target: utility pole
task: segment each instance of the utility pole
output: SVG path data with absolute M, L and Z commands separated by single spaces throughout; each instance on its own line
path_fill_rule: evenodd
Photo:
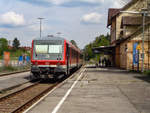
M 144 34 L 145 30 L 145 19 L 146 13 L 142 13 L 143 21 L 143 31 L 142 44 L 142 72 L 144 72 L 144 42 L 145 32 Z
M 42 29 L 42 20 L 45 18 L 38 18 L 40 21 L 40 37 L 41 39 Z
M 143 22 L 142 27 L 143 25 L 143 30 L 142 43 L 142 69 L 141 69 L 143 73 L 144 71 L 144 46 L 145 38 L 144 40 L 145 36 L 145 32 L 144 34 L 145 30 L 145 18 L 148 14 L 148 13 L 147 9 L 142 9 L 142 11 L 141 12 L 129 11 L 119 11 L 122 13 L 135 14 L 142 14 Z

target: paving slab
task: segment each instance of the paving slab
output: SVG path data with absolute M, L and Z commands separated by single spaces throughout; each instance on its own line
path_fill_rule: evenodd
M 124 70 L 122 70 L 111 68 L 94 68 L 90 66 L 88 66 L 83 74 L 79 80 L 77 81 L 77 79 L 80 75 L 78 74 L 75 76 L 69 79 L 62 85 L 50 94 L 44 100 L 39 103 L 29 111 L 27 112 L 30 113 L 150 113 L 150 83 L 147 82 L 137 78 L 137 77 L 141 75 L 128 72 Z M 66 93 L 74 83 L 75 82 L 77 82 L 65 100 L 62 103 L 58 108 L 58 105 Z M 57 105 L 58 109 L 58 111 L 54 112 L 54 107 L 55 109 Z

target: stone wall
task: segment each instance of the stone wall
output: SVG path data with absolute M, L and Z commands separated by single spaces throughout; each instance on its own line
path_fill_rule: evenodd
M 120 46 L 120 67 L 126 69 L 127 65 L 127 43 L 125 42 L 126 43 L 121 43 Z
M 115 65 L 118 67 L 120 67 L 120 46 L 118 45 L 115 49 Z
M 142 53 L 142 40 L 143 36 L 142 32 L 143 34 L 142 27 L 141 29 L 131 36 L 130 39 L 120 44 L 120 67 L 123 68 L 125 67 L 125 62 L 121 60 L 126 59 L 126 69 L 131 70 L 133 70 L 131 69 L 137 70 L 138 67 L 133 65 L 133 45 L 134 43 L 138 43 L 141 49 L 139 51 L 139 68 L 141 71 L 142 61 L 141 55 Z M 150 25 L 147 25 L 145 30 L 144 45 L 144 65 L 145 69 L 150 69 Z M 127 44 L 127 49 L 128 50 L 124 51 L 124 48 Z

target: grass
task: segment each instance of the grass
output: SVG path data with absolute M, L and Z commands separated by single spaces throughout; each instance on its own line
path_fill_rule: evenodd
M 148 70 L 144 72 L 144 74 L 150 77 L 150 70 Z
M 30 65 L 25 65 L 27 66 L 21 66 L 17 67 L 9 66 L 0 67 L 0 73 L 7 73 L 11 72 L 18 71 L 28 70 L 30 67 Z
M 130 70 L 129 72 L 134 73 L 141 73 L 141 71 L 134 70 Z
M 7 72 L 16 71 L 17 69 L 17 68 L 10 66 L 3 66 L 5 67 L 0 67 L 0 72 Z

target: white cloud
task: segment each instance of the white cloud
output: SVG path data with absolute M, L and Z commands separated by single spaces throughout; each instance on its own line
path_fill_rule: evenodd
M 73 0 L 47 0 L 50 2 L 56 5 L 60 5 L 64 3 L 72 1 Z
M 95 3 L 101 3 L 105 1 L 103 0 L 79 0 L 82 2 Z
M 33 31 L 40 31 L 40 25 L 36 24 L 38 25 L 29 25 L 31 26 L 27 27 Z M 42 26 L 42 31 L 46 30 L 51 29 L 49 26 L 43 25 Z
M 32 25 L 27 28 L 31 29 L 33 31 L 39 31 L 39 29 L 40 29 L 38 25 Z
M 24 16 L 21 14 L 17 14 L 17 13 L 10 11 L 12 12 L 8 12 L 6 13 L 1 15 L 0 18 L 0 23 L 4 25 L 17 26 L 24 25 L 25 23 Z
M 119 0 L 113 2 L 113 7 L 117 8 L 121 8 L 122 6 L 119 1 Z
M 99 24 L 101 21 L 102 15 L 98 13 L 94 12 L 93 13 L 87 14 L 82 17 L 82 22 L 87 23 L 95 24 Z
M 59 5 L 70 2 L 81 2 L 94 3 L 101 3 L 105 1 L 103 0 L 44 0 L 47 2 L 57 5 Z
M 124 0 L 126 1 L 120 0 L 114 0 L 116 1 L 112 0 L 113 6 L 115 8 L 121 8 L 129 2 L 132 0 Z

